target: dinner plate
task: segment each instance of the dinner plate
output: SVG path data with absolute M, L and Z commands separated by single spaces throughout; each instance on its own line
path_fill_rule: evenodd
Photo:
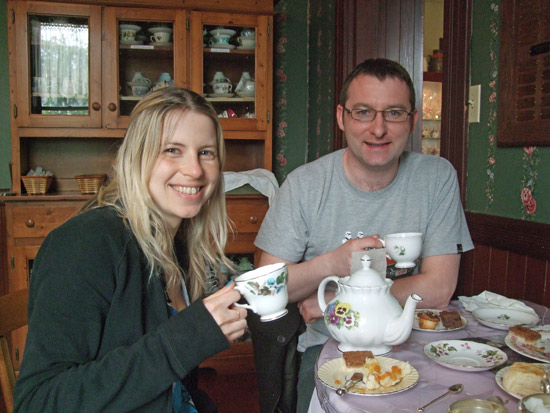
M 506 335 L 505 340 L 506 345 L 516 352 L 527 357 L 543 362 L 550 363 L 550 325 L 542 325 L 544 326 L 531 327 L 531 329 L 540 333 L 541 335 L 541 339 L 533 344 L 526 343 L 510 332 Z
M 418 317 L 418 313 L 428 311 L 433 313 L 437 315 L 441 312 L 441 310 L 433 309 L 423 309 L 415 311 L 415 317 L 413 323 L 413 329 L 424 332 L 433 333 L 437 333 L 454 331 L 459 330 L 465 328 L 467 324 L 467 320 L 462 316 L 461 317 L 462 322 L 462 326 L 455 328 L 448 329 L 444 327 L 441 321 L 438 322 L 434 330 L 420 328 L 419 323 Z
M 520 324 L 533 325 L 539 323 L 539 317 L 536 315 L 528 312 L 515 309 L 491 308 L 479 308 L 472 311 L 472 314 L 477 321 L 482 324 L 495 329 L 507 330 L 512 326 Z
M 366 376 L 367 370 L 363 368 L 350 368 L 346 367 L 344 358 L 340 357 L 329 361 L 323 364 L 318 371 L 318 377 L 324 385 L 335 390 L 343 386 L 346 380 L 350 378 L 353 372 L 363 372 Z M 419 372 L 411 365 L 411 372 L 405 376 L 400 382 L 393 386 L 389 387 L 383 387 L 373 390 L 367 390 L 364 383 L 358 384 L 351 388 L 347 393 L 360 396 L 380 396 L 402 392 L 414 386 L 419 381 Z M 386 366 L 391 366 L 402 362 L 401 361 L 386 357 L 377 356 L 376 359 L 382 364 Z
M 223 35 L 228 35 L 232 36 L 236 34 L 236 31 L 231 29 L 214 29 L 209 32 L 212 36 Z
M 520 399 L 525 396 L 508 391 L 503 385 L 503 376 L 504 372 L 511 366 L 508 366 L 503 368 L 498 371 L 495 377 L 496 382 L 499 387 L 508 394 L 518 399 Z M 550 364 L 542 363 L 532 363 L 532 364 L 541 368 L 547 372 L 550 376 Z
M 442 341 L 431 342 L 424 346 L 424 352 L 427 357 L 439 364 L 451 369 L 470 372 L 485 371 L 504 364 L 508 358 L 506 353 L 492 346 L 471 341 L 463 340 L 440 340 Z

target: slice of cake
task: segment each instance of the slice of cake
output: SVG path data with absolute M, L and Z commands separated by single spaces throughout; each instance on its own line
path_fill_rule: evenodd
M 508 368 L 506 370 L 503 375 L 503 387 L 510 392 L 515 393 L 523 397 L 532 394 L 541 392 L 541 383 L 545 373 L 543 369 L 530 363 L 520 362 L 515 362 Z
M 365 363 L 368 358 L 374 358 L 372 352 L 368 351 L 348 351 L 343 353 L 343 357 L 345 361 L 346 367 L 352 367 L 350 368 L 359 367 L 364 367 Z
M 509 328 L 509 332 L 527 343 L 533 343 L 541 339 L 541 334 L 536 331 L 530 329 L 521 325 L 516 325 Z
M 461 317 L 459 313 L 456 311 L 441 311 L 440 314 L 441 321 L 443 325 L 446 329 L 452 329 L 459 328 L 463 326 L 463 322 Z

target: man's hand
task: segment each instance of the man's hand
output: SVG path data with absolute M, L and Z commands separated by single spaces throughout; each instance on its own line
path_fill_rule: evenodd
M 301 315 L 306 323 L 310 323 L 314 322 L 318 319 L 323 317 L 323 313 L 320 308 L 318 303 L 318 299 L 317 290 L 311 294 L 311 295 L 300 301 L 299 301 L 297 305 Z M 325 301 L 327 303 L 333 299 L 335 295 L 334 291 L 325 291 Z

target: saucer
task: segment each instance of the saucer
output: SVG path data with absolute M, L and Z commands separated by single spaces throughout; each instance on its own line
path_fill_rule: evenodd
M 471 341 L 461 340 L 449 340 L 447 341 L 440 341 L 428 343 L 424 347 L 424 353 L 428 358 L 445 367 L 456 370 L 470 372 L 485 371 L 504 364 L 508 359 L 507 355 L 503 351 L 492 346 Z
M 478 308 L 471 312 L 472 314 L 477 321 L 482 324 L 495 329 L 507 330 L 512 326 L 519 324 L 528 325 L 533 325 L 539 323 L 539 318 L 537 315 L 524 311 L 507 308 Z
M 456 328 L 446 329 L 443 325 L 441 321 L 438 322 L 434 330 L 420 328 L 419 324 L 418 315 L 421 312 L 431 312 L 439 316 L 439 313 L 443 310 L 431 309 L 422 309 L 420 310 L 415 310 L 415 317 L 413 323 L 413 330 L 416 330 L 424 332 L 433 333 L 438 333 L 454 331 L 465 328 L 467 324 L 467 320 L 461 314 L 462 325 Z
M 208 46 L 212 49 L 232 49 L 236 47 L 235 45 L 229 44 L 217 44 L 213 45 Z
M 136 32 L 141 30 L 141 27 L 136 25 L 130 24 L 120 24 L 119 27 L 122 30 L 131 30 L 136 31 Z
M 151 45 L 156 46 L 171 46 L 174 44 L 171 42 L 152 42 Z
M 215 93 L 211 93 L 206 96 L 211 97 L 233 97 L 234 95 L 234 93 L 226 93 L 228 94 L 223 93 L 219 94 Z
M 120 40 L 120 44 L 129 45 L 141 45 L 143 44 L 143 40 Z
M 215 29 L 208 32 L 213 36 L 224 35 L 228 35 L 232 36 L 236 34 L 236 32 L 235 30 L 227 29 Z
M 148 31 L 154 34 L 158 32 L 165 32 L 172 33 L 173 31 L 173 29 L 168 27 L 151 27 L 153 28 L 149 28 Z
M 236 94 L 241 97 L 253 97 L 255 96 L 255 92 L 241 91 L 237 91 Z

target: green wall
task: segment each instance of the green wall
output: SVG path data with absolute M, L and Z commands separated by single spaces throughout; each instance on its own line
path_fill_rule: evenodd
M 500 13 L 500 0 L 474 0 L 472 41 L 471 46 L 471 85 L 481 85 L 480 123 L 469 124 L 468 165 L 466 207 L 469 211 L 550 224 L 550 151 L 550 147 L 506 148 L 497 146 L 497 114 Z
M 0 0 L 0 44 L 5 45 L 4 47 L 0 47 L 0 75 L 1 79 L 0 84 L 0 114 L 0 191 L 5 191 L 11 187 L 11 179 L 9 166 L 11 161 L 11 145 L 10 122 L 10 115 L 8 63 L 7 36 L 7 9 L 5 0 Z
M 334 0 L 312 0 L 306 1 L 282 0 L 276 5 L 274 57 L 274 118 L 273 145 L 274 151 L 273 171 L 280 183 L 286 178 L 287 174 L 299 166 L 332 151 L 333 146 L 334 104 Z

